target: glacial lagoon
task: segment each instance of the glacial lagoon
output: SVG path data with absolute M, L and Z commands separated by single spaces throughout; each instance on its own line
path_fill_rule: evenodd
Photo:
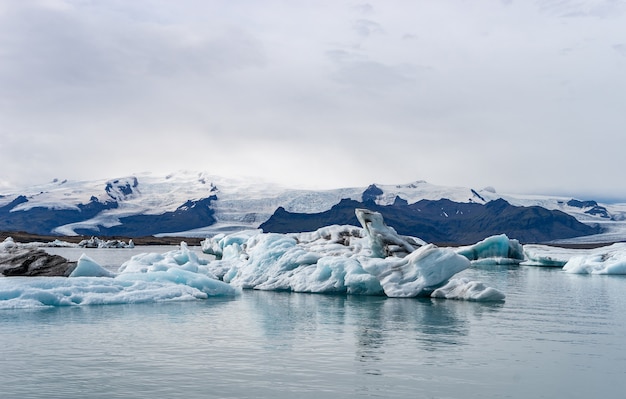
M 4 310 L 0 311 L 0 388 L 2 399 L 27 398 L 351 398 L 485 398 L 619 398 L 626 388 L 626 277 L 617 275 L 586 275 L 564 273 L 560 268 L 506 265 L 474 265 L 458 275 L 498 288 L 506 294 L 506 301 L 489 303 L 427 298 L 387 298 L 383 296 L 329 295 L 243 290 L 239 296 L 177 302 L 135 303 L 105 306 L 70 306 Z M 107 266 L 99 255 L 118 265 L 117 256 L 128 257 L 128 249 L 80 250 Z M 73 252 L 76 248 L 56 250 Z

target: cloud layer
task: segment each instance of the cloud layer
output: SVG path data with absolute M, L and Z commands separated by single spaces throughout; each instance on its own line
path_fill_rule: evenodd
M 439 184 L 477 187 L 494 186 L 500 191 L 626 198 L 626 186 L 621 185 L 626 119 L 626 4 L 622 1 L 599 0 L 521 1 L 354 2 L 208 1 L 42 0 L 0 3 L 0 185 L 41 183 L 55 178 L 85 179 L 120 176 L 143 171 L 167 172 L 179 169 L 197 169 L 223 175 L 258 175 L 272 181 L 315 187 L 357 186 L 373 183 L 403 183 L 421 179 Z

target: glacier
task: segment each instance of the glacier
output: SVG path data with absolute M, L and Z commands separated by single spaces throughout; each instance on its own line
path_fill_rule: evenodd
M 167 175 L 159 175 L 146 172 L 118 178 L 93 181 L 56 180 L 42 185 L 5 189 L 0 195 L 0 210 L 15 223 L 28 226 L 26 219 L 36 218 L 46 225 L 39 226 L 39 234 L 84 235 L 101 234 L 105 231 L 122 231 L 124 226 L 141 223 L 135 219 L 138 215 L 154 217 L 165 213 L 169 215 L 181 210 L 190 201 L 206 211 L 207 205 L 213 213 L 207 211 L 203 220 L 194 219 L 195 223 L 165 225 L 160 222 L 158 232 L 149 234 L 204 238 L 221 233 L 227 234 L 241 230 L 255 229 L 268 220 L 279 207 L 293 213 L 319 213 L 327 210 L 344 199 L 360 201 L 366 198 L 381 206 L 391 205 L 399 198 L 411 204 L 421 200 L 448 200 L 460 203 L 485 204 L 501 198 L 514 206 L 536 206 L 564 212 L 587 224 L 603 225 L 605 233 L 577 239 L 598 242 L 618 241 L 626 236 L 626 224 L 620 221 L 626 220 L 626 204 L 599 204 L 593 201 L 579 201 L 567 197 L 531 196 L 503 194 L 490 187 L 479 189 L 440 186 L 420 180 L 405 184 L 373 184 L 369 188 L 355 187 L 321 190 L 294 189 L 253 178 L 226 178 L 201 171 L 178 171 Z M 53 210 L 63 217 L 54 222 L 47 213 Z M 132 235 L 117 232 L 108 235 Z

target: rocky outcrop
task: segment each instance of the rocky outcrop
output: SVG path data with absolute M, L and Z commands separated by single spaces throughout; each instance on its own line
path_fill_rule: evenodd
M 40 249 L 23 247 L 13 243 L 11 239 L 7 239 L 0 244 L 0 274 L 7 276 L 69 276 L 76 266 L 76 262 L 71 262 L 65 258 L 58 255 L 51 255 Z

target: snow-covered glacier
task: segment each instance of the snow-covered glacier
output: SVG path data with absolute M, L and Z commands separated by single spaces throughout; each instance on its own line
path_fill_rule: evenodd
M 508 232 L 509 236 L 528 242 L 545 242 L 555 239 L 569 239 L 583 235 L 594 234 L 598 237 L 585 237 L 584 240 L 616 241 L 626 236 L 626 224 L 618 222 L 626 219 L 626 204 L 599 204 L 594 201 L 583 201 L 561 197 L 511 195 L 499 193 L 489 187 L 482 189 L 440 186 L 422 181 L 405 184 L 373 184 L 368 187 L 355 187 L 319 190 L 295 189 L 252 178 L 233 179 L 195 171 L 180 171 L 166 175 L 141 173 L 123 177 L 93 181 L 56 180 L 42 185 L 7 189 L 0 193 L 0 228 L 8 231 L 19 225 L 18 230 L 31 229 L 30 233 L 42 234 L 119 236 L 132 237 L 151 235 L 163 235 L 202 238 L 218 234 L 258 228 L 269 220 L 279 209 L 298 214 L 313 214 L 327 211 L 345 199 L 389 207 L 402 203 L 413 204 L 422 201 L 435 201 L 448 200 L 457 204 L 448 209 L 442 210 L 440 224 L 455 218 L 458 213 L 468 216 L 467 205 L 485 205 L 500 199 L 516 207 L 538 206 L 545 209 L 564 212 L 585 224 L 586 230 L 579 225 L 575 228 L 555 231 L 552 237 L 531 240 L 514 234 L 515 228 Z M 493 231 L 482 237 L 473 237 L 465 241 L 450 241 L 466 244 L 503 231 Z M 604 232 L 600 235 L 598 230 L 590 231 L 588 225 L 602 225 Z M 416 232 L 404 232 L 437 242 L 443 242 Z M 322 225 L 313 228 L 295 229 L 290 231 L 310 231 Z M 352 221 L 334 221 L 338 224 L 354 223 Z M 401 227 L 393 223 L 399 231 Z

